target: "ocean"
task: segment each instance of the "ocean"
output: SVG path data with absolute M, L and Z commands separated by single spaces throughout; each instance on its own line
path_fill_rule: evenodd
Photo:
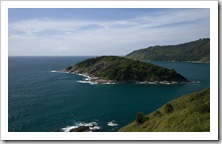
M 147 114 L 153 111 L 169 101 L 185 94 L 201 90 L 210 87 L 210 63 L 168 62 L 148 61 L 151 63 L 168 68 L 173 68 L 188 79 L 192 81 L 200 81 L 197 83 L 177 84 L 173 85 L 147 84 L 96 84 L 80 83 L 84 80 L 83 76 L 64 73 L 54 72 L 67 67 L 90 57 L 77 56 L 69 57 L 9 57 L 8 68 L 8 132 L 52 132 L 67 131 L 71 128 L 77 127 L 83 125 L 94 125 L 92 131 L 107 132 L 116 132 L 121 127 L 135 120 L 137 112 L 141 112 Z

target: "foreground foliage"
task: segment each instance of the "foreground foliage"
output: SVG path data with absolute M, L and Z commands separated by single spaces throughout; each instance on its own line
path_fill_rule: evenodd
M 141 115 L 143 116 L 141 117 L 146 117 L 146 121 L 142 121 L 138 126 L 138 124 L 137 120 L 123 127 L 118 131 L 123 132 L 201 132 L 210 131 L 210 90 L 209 88 L 202 91 L 186 95 L 171 101 L 155 111 L 146 116 Z

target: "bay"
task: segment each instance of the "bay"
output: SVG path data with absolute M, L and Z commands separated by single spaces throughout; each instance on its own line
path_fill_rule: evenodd
M 181 84 L 173 85 L 158 85 L 136 84 L 119 84 L 105 85 L 101 84 L 95 85 L 81 83 L 77 82 L 84 79 L 84 77 L 65 73 L 58 73 L 53 71 L 65 68 L 90 57 L 86 57 L 80 56 L 76 57 L 9 57 L 8 98 L 8 132 L 51 132 L 62 131 L 65 127 L 80 125 L 84 123 L 90 123 L 97 124 L 99 128 L 97 131 L 108 132 L 115 132 L 122 126 L 127 124 L 134 120 L 137 112 L 141 112 L 147 114 L 153 111 L 169 101 L 188 93 L 201 90 L 210 86 L 210 63 L 175 62 L 166 62 L 148 61 L 151 63 L 168 68 L 173 68 L 190 80 L 195 81 L 200 81 L 200 83 Z M 115 120 L 116 125 L 107 125 L 109 122 Z

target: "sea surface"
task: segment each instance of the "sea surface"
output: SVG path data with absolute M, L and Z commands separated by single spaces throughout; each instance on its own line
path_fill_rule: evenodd
M 169 85 L 135 84 L 109 84 L 111 85 L 79 83 L 86 78 L 82 76 L 55 72 L 55 70 L 59 70 L 67 67 L 90 57 L 9 57 L 8 96 L 8 132 L 50 132 L 67 131 L 71 128 L 80 126 L 81 125 L 93 125 L 93 131 L 112 132 L 118 131 L 119 128 L 135 120 L 137 112 L 141 112 L 147 114 L 153 111 L 169 101 L 185 94 L 201 90 L 210 87 L 210 63 L 173 62 L 166 62 L 148 61 L 151 63 L 168 68 L 173 68 L 188 79 L 194 81 L 199 81 L 199 83 Z

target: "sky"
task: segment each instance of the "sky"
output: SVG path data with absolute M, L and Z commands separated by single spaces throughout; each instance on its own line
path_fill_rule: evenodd
M 9 56 L 86 56 L 109 55 L 125 55 L 135 50 L 157 45 L 173 45 L 193 41 L 202 38 L 210 38 L 210 9 L 197 8 L 195 9 L 174 8 L 170 9 L 142 8 L 118 8 L 105 9 L 101 8 L 75 8 L 71 9 L 53 8 L 32 8 L 28 9 L 18 8 L 10 8 L 8 16 L 8 32 L 9 44 L 8 48 Z

